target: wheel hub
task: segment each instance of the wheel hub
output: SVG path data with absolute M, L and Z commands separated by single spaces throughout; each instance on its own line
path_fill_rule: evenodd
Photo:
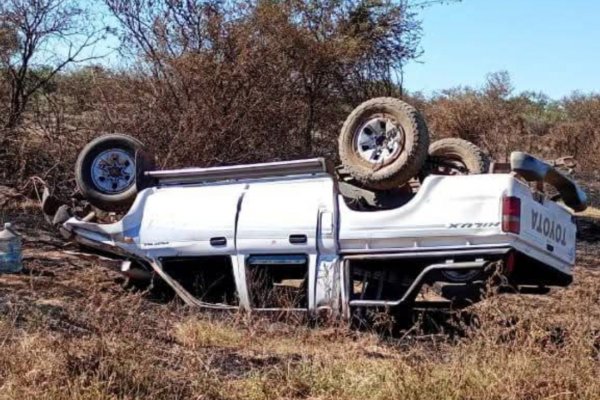
M 359 128 L 358 133 L 355 137 L 355 147 L 359 156 L 364 160 L 372 164 L 387 164 L 393 161 L 402 151 L 404 146 L 405 136 L 402 129 L 394 118 L 385 114 L 381 114 L 375 116 L 367 121 Z
M 135 177 L 135 170 L 134 161 L 132 155 L 125 151 L 120 149 L 109 149 L 98 154 L 94 159 L 92 163 L 91 176 L 94 183 L 102 192 L 113 194 L 122 192 L 128 189 L 131 185 Z
M 113 177 L 117 178 L 121 176 L 122 174 L 123 169 L 118 167 L 112 167 L 108 169 L 108 171 L 110 176 Z

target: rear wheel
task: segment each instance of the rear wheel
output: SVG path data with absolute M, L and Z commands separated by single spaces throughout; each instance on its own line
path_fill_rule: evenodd
M 131 205 L 137 193 L 136 178 L 137 171 L 136 164 L 136 153 L 144 148 L 143 144 L 135 138 L 126 135 L 116 134 L 107 134 L 99 137 L 90 142 L 80 153 L 77 160 L 75 172 L 76 181 L 80 191 L 91 204 L 106 211 L 119 211 Z
M 384 97 L 372 99 L 361 104 L 348 116 L 342 128 L 339 139 L 339 154 L 344 167 L 361 185 L 372 189 L 385 190 L 400 187 L 419 173 L 426 159 L 429 142 L 429 134 L 424 120 L 418 111 L 408 104 L 398 99 Z

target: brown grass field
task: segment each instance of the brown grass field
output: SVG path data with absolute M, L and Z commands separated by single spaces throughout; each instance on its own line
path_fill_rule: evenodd
M 167 301 L 124 289 L 117 274 L 111 271 L 107 261 L 78 253 L 76 247 L 59 240 L 43 226 L 35 209 L 26 207 L 0 216 L 13 221 L 24 235 L 24 274 L 0 276 L 0 399 L 299 399 L 600 399 L 600 221 L 592 209 L 585 218 L 574 282 L 569 288 L 553 290 L 550 295 L 496 295 L 462 312 L 423 312 L 415 315 L 415 324 L 403 330 L 355 330 L 337 322 L 314 327 L 290 317 L 267 320 L 260 316 L 241 314 L 215 315 L 189 310 L 176 301 Z

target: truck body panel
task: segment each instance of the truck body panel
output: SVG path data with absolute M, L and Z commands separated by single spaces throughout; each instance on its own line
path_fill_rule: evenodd
M 259 171 L 254 167 L 250 178 L 231 179 L 229 170 L 208 170 L 211 180 L 216 173 L 228 173 L 226 180 L 202 182 L 189 181 L 190 176 L 207 176 L 203 169 L 181 175 L 186 179 L 180 182 L 177 174 L 163 174 L 164 183 L 141 191 L 127 214 L 115 224 L 97 224 L 72 218 L 63 225 L 80 242 L 150 266 L 165 279 L 162 261 L 219 256 L 227 257 L 235 280 L 240 307 L 253 309 L 251 274 L 258 270 L 270 271 L 273 276 L 288 271 L 296 278 L 303 278 L 306 297 L 303 307 L 309 311 L 347 309 L 353 304 L 372 305 L 400 304 L 406 300 L 429 279 L 442 280 L 451 279 L 439 272 L 481 270 L 513 251 L 528 257 L 547 271 L 570 278 L 575 260 L 575 225 L 567 208 L 532 191 L 528 184 L 511 173 L 461 176 L 430 176 L 425 179 L 417 193 L 401 207 L 386 210 L 360 211 L 351 208 L 338 192 L 335 179 L 323 170 L 307 171 L 308 167 L 315 168 L 312 163 L 299 163 L 303 170 L 293 175 L 287 168 L 284 176 L 273 175 L 279 165 L 269 164 L 269 175 L 256 177 Z M 507 217 L 504 203 L 507 198 L 518 199 L 519 208 Z M 506 218 L 517 224 L 518 229 L 509 233 L 505 226 Z M 355 285 L 362 288 L 358 299 L 353 292 Z M 280 285 L 282 279 L 275 277 L 273 285 Z M 529 268 L 525 257 L 521 269 Z M 410 287 L 403 283 L 407 279 L 413 279 Z

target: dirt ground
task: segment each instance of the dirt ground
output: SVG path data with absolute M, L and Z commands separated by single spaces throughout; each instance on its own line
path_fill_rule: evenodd
M 390 334 L 383 320 L 378 330 L 355 331 L 338 322 L 312 327 L 292 317 L 268 320 L 242 313 L 214 315 L 186 309 L 179 301 L 125 289 L 122 278 L 111 269 L 116 263 L 80 253 L 78 247 L 63 241 L 46 228 L 35 208 L 27 207 L 0 216 L 11 221 L 24 235 L 24 273 L 17 275 L 0 275 L 0 399 L 96 399 L 100 398 L 207 399 L 264 399 L 287 398 L 340 399 L 532 399 L 537 398 L 600 399 L 600 220 L 590 217 L 582 219 L 578 258 L 574 283 L 569 288 L 553 290 L 550 295 L 496 295 L 462 312 L 439 312 L 415 313 L 413 326 Z

